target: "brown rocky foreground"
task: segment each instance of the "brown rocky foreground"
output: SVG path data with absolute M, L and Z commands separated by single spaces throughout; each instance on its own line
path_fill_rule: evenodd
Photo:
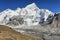
M 27 35 L 22 34 L 14 30 L 13 29 L 6 26 L 0 25 L 0 40 L 42 40 L 40 38 L 34 37 Z

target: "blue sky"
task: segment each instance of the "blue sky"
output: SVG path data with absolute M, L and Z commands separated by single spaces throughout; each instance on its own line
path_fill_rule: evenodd
M 37 6 L 41 9 L 48 9 L 53 12 L 60 12 L 60 0 L 0 0 L 0 12 L 7 9 L 8 8 L 15 10 L 17 7 L 23 8 L 24 7 L 27 5 L 32 3 L 35 2 Z

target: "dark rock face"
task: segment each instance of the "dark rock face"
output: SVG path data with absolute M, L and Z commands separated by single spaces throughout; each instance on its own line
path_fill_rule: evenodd
M 55 14 L 53 18 L 52 19 L 51 21 L 50 19 L 51 23 L 47 25 L 49 25 L 49 27 L 48 29 L 46 24 L 46 27 L 48 31 L 43 34 L 42 33 L 43 37 L 41 37 L 45 40 L 60 40 L 60 14 Z M 45 26 L 44 25 L 44 27 L 45 27 Z
M 38 23 L 42 25 L 47 25 L 52 23 L 54 18 L 54 16 L 49 16 L 45 22 L 43 17 L 43 19 L 40 20 L 42 21 Z
M 49 25 L 49 28 L 47 29 L 51 29 L 47 32 L 45 33 L 47 34 L 44 33 L 42 38 L 44 38 L 44 40 L 60 40 L 60 14 L 55 14 L 52 20 L 52 23 L 47 25 Z M 45 27 L 45 26 L 44 25 L 44 27 Z M 47 27 L 47 26 L 46 25 L 46 27 Z M 49 33 L 49 31 L 50 31 L 50 32 Z
M 8 23 L 6 23 L 6 25 L 10 25 L 15 26 L 21 25 L 25 22 L 24 21 L 22 17 L 19 16 L 21 15 L 17 16 L 13 16 L 12 18 L 10 18 Z
M 55 25 L 58 29 L 60 26 L 60 12 L 59 14 L 55 14 L 54 17 L 52 25 L 53 23 L 55 28 Z
M 59 13 L 57 19 L 58 17 L 58 27 L 60 27 L 60 15 Z

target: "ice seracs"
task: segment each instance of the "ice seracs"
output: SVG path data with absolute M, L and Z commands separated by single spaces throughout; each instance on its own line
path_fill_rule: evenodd
M 18 16 L 22 17 L 28 26 L 34 25 L 38 25 L 40 23 L 38 22 L 43 22 L 47 21 L 47 17 L 48 19 L 50 15 L 51 17 L 54 16 L 54 13 L 46 9 L 39 9 L 35 3 L 31 3 L 33 4 L 28 5 L 24 8 L 18 8 L 15 10 L 8 9 L 0 13 L 0 22 L 6 23 L 7 22 L 8 23 L 10 18 L 13 18 L 13 16 Z M 3 20 L 4 20 L 4 21 L 3 22 Z

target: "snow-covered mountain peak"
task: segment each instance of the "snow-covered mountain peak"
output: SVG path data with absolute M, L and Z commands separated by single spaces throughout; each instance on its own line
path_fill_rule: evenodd
M 50 17 L 49 16 L 51 17 L 54 16 L 54 13 L 46 9 L 39 9 L 35 3 L 33 3 L 28 5 L 24 8 L 18 8 L 15 10 L 7 9 L 4 11 L 0 13 L 0 22 L 3 22 L 3 23 L 7 22 L 8 23 L 10 18 L 12 18 L 14 16 L 18 16 L 19 14 L 19 16 L 24 18 L 24 20 L 27 24 L 28 25 L 36 25 L 40 23 L 38 22 L 43 22 L 48 21 L 46 20 Z M 4 20 L 5 21 L 3 21 L 3 20 Z M 28 22 L 28 20 L 29 20 L 29 21 Z
M 28 9 L 35 10 L 39 9 L 35 3 L 33 3 L 28 5 L 24 8 Z
M 37 4 L 33 3 L 28 5 L 27 4 L 26 8 L 34 7 L 35 9 L 36 5 Z
M 14 11 L 15 10 L 8 9 L 7 9 L 2 12 L 0 14 L 11 15 L 17 15 L 19 14 Z

